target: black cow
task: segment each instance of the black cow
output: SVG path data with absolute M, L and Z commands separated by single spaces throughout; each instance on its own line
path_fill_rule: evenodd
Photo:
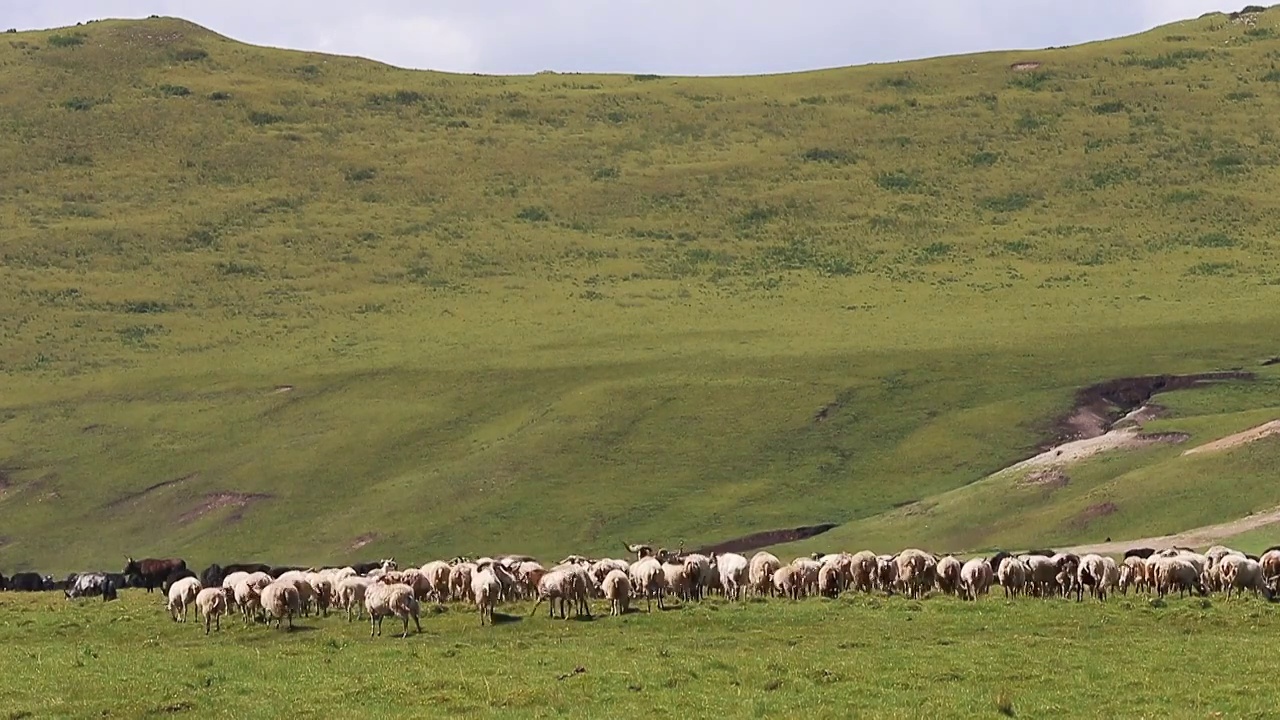
M 1051 557 L 1057 554 L 1054 550 L 1050 549 L 1043 549 L 1039 550 L 1030 550 L 1022 554 L 1029 555 L 1041 555 L 1047 557 Z
M 43 591 L 49 591 L 66 590 L 74 580 L 75 576 L 74 574 L 63 580 L 55 580 L 51 575 L 45 575 L 43 583 Z
M 6 577 L 0 572 L 0 591 L 8 590 L 8 581 Z
M 286 572 L 306 570 L 306 567 L 298 566 L 276 566 L 268 569 L 266 573 L 274 579 L 277 579 Z
M 1136 548 L 1125 551 L 1124 556 L 1125 558 L 1134 557 L 1142 559 L 1146 559 L 1155 553 L 1155 550 L 1151 548 Z
M 195 573 L 184 567 L 182 568 L 173 570 L 164 580 L 161 586 L 161 590 L 167 595 L 170 587 L 176 582 L 181 579 L 189 577 L 196 577 Z
M 122 573 L 127 576 L 131 575 L 141 577 L 141 587 L 145 587 L 149 593 L 162 585 L 169 574 L 176 570 L 186 569 L 186 562 L 179 558 L 160 559 L 148 558 L 138 561 L 130 557 Z
M 1005 558 L 1013 556 L 1009 553 L 1001 550 L 996 552 L 989 560 L 989 563 L 993 571 L 998 572 L 1001 564 Z
M 44 580 L 39 574 L 31 572 L 25 572 L 21 573 L 16 573 L 9 581 L 9 589 L 22 592 L 38 592 L 44 590 Z
M 127 577 L 120 573 L 105 573 L 108 580 L 117 591 L 129 587 Z

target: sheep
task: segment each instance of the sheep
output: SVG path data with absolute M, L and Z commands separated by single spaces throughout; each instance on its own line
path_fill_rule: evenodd
M 1265 580 L 1269 588 L 1273 591 L 1280 590 L 1280 550 L 1274 549 L 1270 549 L 1261 556 L 1259 561 L 1262 569 Z
M 364 620 L 364 601 L 368 586 L 373 583 L 372 579 L 356 576 L 350 576 L 339 581 L 336 591 L 336 603 L 346 611 L 348 623 L 352 622 L 353 610 L 358 619 Z
M 1220 559 L 1223 586 L 1229 600 L 1234 590 L 1237 596 L 1241 595 L 1244 590 L 1252 590 L 1255 597 L 1261 592 L 1266 592 L 1270 597 L 1270 590 L 1267 586 L 1261 563 L 1241 555 L 1228 555 Z
M 370 637 L 381 636 L 382 624 L 383 619 L 394 615 L 400 618 L 403 624 L 402 638 L 407 638 L 409 618 L 412 618 L 418 633 L 423 632 L 419 621 L 420 605 L 415 597 L 413 588 L 404 583 L 389 583 L 378 581 L 369 584 L 365 591 L 364 601 L 371 623 L 371 632 Z
M 204 628 L 207 636 L 210 632 L 211 623 L 215 623 L 217 628 L 220 632 L 220 617 L 226 613 L 228 604 L 228 590 L 222 587 L 200 589 L 196 597 L 195 602 L 198 616 L 202 616 L 204 620 Z
M 241 581 L 248 578 L 250 574 L 242 571 L 235 571 L 224 576 L 221 586 L 234 592 L 234 590 Z
M 864 550 L 856 553 L 850 558 L 851 578 L 851 583 L 856 590 L 867 593 L 872 591 L 877 567 L 876 556 L 870 551 Z
M 268 627 L 274 618 L 277 628 L 281 628 L 283 619 L 287 618 L 290 630 L 294 627 L 292 621 L 293 617 L 301 613 L 301 602 L 297 584 L 293 582 L 283 582 L 275 581 L 262 588 L 259 595 L 261 606 L 267 616 Z
M 772 585 L 777 594 L 792 600 L 799 600 L 803 592 L 800 577 L 800 570 L 793 565 L 785 565 L 775 571 L 772 578 Z
M 543 566 L 535 561 L 527 560 L 518 563 L 514 570 L 519 586 L 522 599 L 531 599 L 536 596 L 537 585 L 541 578 L 547 571 Z M 624 571 L 630 571 L 628 566 Z
M 462 562 L 451 567 L 450 574 L 450 593 L 454 601 L 472 597 L 470 590 L 472 576 L 477 566 L 470 562 Z
M 556 604 L 559 600 L 560 612 L 560 617 L 566 620 L 568 616 L 566 606 L 571 600 L 576 600 L 576 586 L 579 581 L 577 574 L 570 568 L 554 569 L 546 573 L 541 579 L 538 586 L 538 596 L 529 616 L 532 616 L 543 601 L 547 601 L 549 606 L 549 617 L 554 618 Z
M 1129 556 L 1124 558 L 1123 562 L 1119 569 L 1118 587 L 1123 594 L 1127 595 L 1128 587 L 1133 586 L 1136 592 L 1146 591 L 1148 587 L 1147 565 L 1145 559 L 1135 556 Z
M 690 599 L 701 600 L 705 595 L 719 580 L 718 572 L 708 556 L 696 553 L 690 553 L 684 557 L 682 563 L 685 568 L 685 573 L 688 579 L 688 591 Z
M 309 614 L 310 603 L 316 594 L 314 588 L 308 580 L 308 573 L 300 570 L 293 570 L 283 573 L 275 579 L 274 583 L 288 583 L 293 585 L 298 592 L 301 615 Z
M 234 599 L 241 612 L 243 620 L 247 623 L 252 615 L 257 615 L 262 608 L 260 597 L 261 589 L 272 582 L 272 578 L 267 573 L 257 572 L 250 574 L 238 582 L 234 590 Z
M 1051 558 L 1043 555 L 1029 555 L 1017 557 L 1026 564 L 1029 570 L 1027 581 L 1029 585 L 1038 596 L 1049 597 L 1051 593 L 1055 592 L 1059 586 L 1057 579 L 1060 571 Z
M 742 590 L 749 580 L 749 562 L 744 556 L 734 553 L 726 553 L 717 556 L 713 554 L 714 564 L 718 571 L 721 585 L 727 598 L 735 601 L 741 599 Z
M 819 570 L 818 579 L 818 593 L 826 597 L 838 597 L 840 590 L 840 569 L 838 565 L 834 564 L 822 564 Z
M 751 558 L 748 570 L 748 584 L 756 596 L 772 594 L 773 585 L 772 581 L 774 574 L 781 566 L 780 560 L 774 555 L 760 550 Z
M 450 587 L 450 574 L 451 568 L 448 563 L 441 561 L 432 561 L 423 565 L 420 569 L 421 574 L 425 578 L 430 589 L 429 594 L 437 603 L 441 603 L 448 599 Z
M 926 577 L 931 566 L 936 567 L 936 563 L 931 562 L 932 558 L 926 553 L 920 550 L 912 548 L 903 551 L 896 556 L 895 561 L 899 586 L 914 599 L 922 597 L 926 589 Z
M 186 577 L 176 581 L 170 586 L 168 596 L 168 607 L 172 620 L 176 622 L 185 622 L 188 609 L 195 602 L 198 595 L 203 588 L 199 580 L 193 577 Z
M 601 585 L 605 598 L 610 601 L 610 616 L 622 616 L 627 612 L 631 593 L 631 585 L 626 572 L 619 569 L 613 569 L 605 577 Z
M 326 617 L 333 599 L 334 587 L 331 577 L 327 574 L 317 573 L 307 573 L 306 581 L 316 602 L 317 612 Z
M 945 594 L 960 594 L 960 576 L 963 564 L 955 557 L 948 555 L 938 561 L 935 570 L 939 590 Z
M 487 617 L 491 626 L 494 622 L 494 609 L 502 593 L 502 584 L 490 566 L 485 566 L 472 576 L 471 583 L 472 599 L 478 610 L 480 617 L 480 623 L 482 627 Z
M 628 573 L 631 579 L 633 591 L 643 595 L 646 599 L 646 611 L 651 612 L 653 598 L 657 598 L 659 611 L 664 609 L 664 596 L 668 588 L 665 574 L 659 561 L 651 556 L 645 556 L 629 566 Z
M 1156 565 L 1157 573 L 1157 588 L 1160 598 L 1164 596 L 1173 589 L 1177 588 L 1180 598 L 1184 592 L 1206 595 L 1207 592 L 1201 580 L 1201 572 L 1197 570 L 1193 562 L 1181 556 L 1173 557 L 1163 556 L 1158 558 Z
M 1084 587 L 1088 585 L 1091 596 L 1104 601 L 1106 591 L 1104 586 L 1106 570 L 1103 557 L 1097 554 L 1087 554 L 1081 558 L 1077 568 L 1077 581 L 1075 586 L 1077 603 L 1082 600 Z
M 984 558 L 975 558 L 968 561 L 962 566 L 959 579 L 959 590 L 963 598 L 970 601 L 976 601 L 979 595 L 986 595 L 992 580 L 993 572 L 988 561 Z
M 1102 600 L 1108 595 L 1117 587 L 1120 575 L 1120 571 L 1118 566 L 1114 559 L 1108 556 L 1103 556 L 1103 568 L 1104 568 L 1101 585 Z
M 1004 589 L 1006 599 L 1011 596 L 1015 598 L 1025 590 L 1029 569 L 1025 562 L 1016 557 L 1007 556 L 1001 561 L 998 572 L 999 583 Z
M 677 597 L 682 601 L 688 601 L 691 597 L 691 579 L 685 564 L 667 561 L 660 564 L 661 570 L 665 577 L 666 590 Z
M 881 555 L 876 557 L 876 566 L 875 579 L 877 587 L 891 596 L 894 588 L 897 584 L 898 576 L 898 567 L 895 556 L 887 555 Z
M 815 595 L 818 590 L 818 577 L 821 567 L 820 563 L 813 559 L 800 557 L 793 560 L 791 564 L 795 571 L 801 596 Z

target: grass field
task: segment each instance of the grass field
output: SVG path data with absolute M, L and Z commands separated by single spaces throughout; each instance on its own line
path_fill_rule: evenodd
M 1116 40 L 1062 49 L 997 53 L 759 78 L 552 75 L 488 77 L 402 70 L 363 60 L 247 46 L 177 19 L 111 21 L 0 37 L 0 569 L 59 572 L 122 566 L 124 555 L 181 555 L 191 562 L 332 563 L 391 555 L 416 563 L 459 553 L 616 553 L 619 539 L 696 546 L 762 530 L 835 521 L 836 531 L 791 549 L 1065 543 L 1179 530 L 1276 505 L 1276 438 L 1218 456 L 1183 459 L 1170 447 L 1088 462 L 1062 492 L 1011 496 L 986 476 L 1035 452 L 1079 386 L 1118 376 L 1244 368 L 1260 372 L 1250 390 L 1220 386 L 1171 395 L 1168 424 L 1200 443 L 1276 417 L 1276 368 L 1258 364 L 1280 352 L 1276 114 L 1280 109 L 1280 12 L 1263 13 L 1252 27 L 1216 14 Z M 1095 521 L 1080 514 L 1103 501 L 1116 509 Z
M 1041 717 L 1077 712 L 1110 717 L 1266 717 L 1275 711 L 1269 638 L 1276 632 L 1277 616 L 1263 601 L 1115 598 L 1106 603 L 987 597 L 974 604 L 937 596 L 923 601 L 847 596 L 837 600 L 755 601 L 733 606 L 713 600 L 672 611 L 606 616 L 588 622 L 527 618 L 528 605 L 507 607 L 509 622 L 481 629 L 474 613 L 453 610 L 423 617 L 423 635 L 390 636 L 370 640 L 367 622 L 348 625 L 344 618 L 303 619 L 292 634 L 230 620 L 207 639 L 198 623 L 171 623 L 156 597 L 129 590 L 120 602 L 70 604 L 59 596 L 0 594 L 6 652 L 0 655 L 0 701 L 8 717 L 134 717 L 183 713 L 235 717 L 278 713 L 284 706 L 304 716 L 347 717 L 404 713 L 439 716 L 590 717 L 642 714 L 659 717 L 921 717 Z

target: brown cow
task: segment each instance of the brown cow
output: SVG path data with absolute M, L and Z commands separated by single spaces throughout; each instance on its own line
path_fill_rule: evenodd
M 162 585 L 168 576 L 174 571 L 187 569 L 185 561 L 179 558 L 160 559 L 150 558 L 139 560 L 128 557 L 127 562 L 122 574 L 126 576 L 134 575 L 141 579 L 142 586 L 149 592 Z

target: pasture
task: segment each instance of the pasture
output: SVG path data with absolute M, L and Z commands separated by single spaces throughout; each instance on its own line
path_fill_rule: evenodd
M 922 601 L 859 595 L 798 601 L 756 600 L 733 604 L 716 599 L 612 619 L 598 600 L 591 622 L 528 617 L 528 602 L 501 607 L 507 621 L 481 629 L 476 614 L 453 607 L 423 616 L 423 634 L 370 639 L 368 625 L 334 617 L 302 619 L 293 633 L 243 625 L 238 616 L 224 619 L 223 630 L 206 638 L 199 623 L 172 623 L 158 594 L 127 590 L 118 602 L 66 601 L 60 595 L 0 593 L 0 674 L 0 707 L 5 717 L 134 717 L 146 715 L 267 716 L 289 707 L 305 716 L 353 717 L 407 712 L 423 716 L 588 717 L 639 715 L 650 717 L 921 717 L 1040 717 L 1073 713 L 1111 717 L 1268 717 L 1275 708 L 1271 639 L 1278 630 L 1275 607 L 1254 599 L 1113 597 L 1105 603 L 1025 598 L 1007 602 L 996 593 L 973 604 L 935 595 Z
M 1218 455 L 1184 458 L 1170 445 L 1096 458 L 1066 472 L 1070 483 L 1029 487 L 992 474 L 1058 440 L 1054 428 L 1078 388 L 1115 377 L 1243 368 L 1257 380 L 1158 396 L 1170 413 L 1154 421 L 1200 444 L 1274 418 L 1280 312 L 1275 146 L 1277 13 L 1240 20 L 1217 14 L 1102 43 L 766 77 L 708 79 L 557 74 L 492 78 L 402 70 L 363 60 L 248 46 L 176 18 L 104 22 L 5 35 L 0 54 L 0 510 L 0 570 L 54 573 L 118 566 L 126 555 L 183 556 L 195 567 L 225 559 L 336 563 L 403 552 L 427 556 L 615 551 L 620 540 L 698 547 L 754 532 L 829 522 L 838 528 L 797 548 L 926 544 L 953 551 L 1175 532 L 1274 508 L 1275 437 Z

